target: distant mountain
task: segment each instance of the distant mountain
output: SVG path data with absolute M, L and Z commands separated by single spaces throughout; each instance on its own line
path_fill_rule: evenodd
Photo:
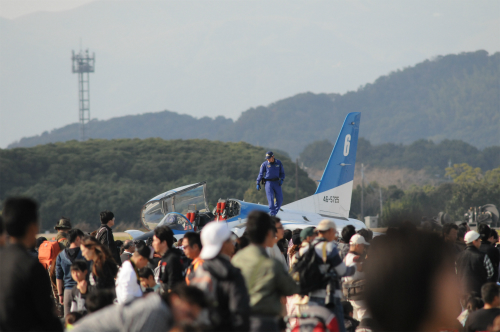
M 92 121 L 89 125 L 90 137 L 107 139 L 159 137 L 165 139 L 175 139 L 202 138 L 225 141 L 244 141 L 252 144 L 286 151 L 294 158 L 310 143 L 325 139 L 335 142 L 346 113 L 357 111 L 362 113 L 360 135 L 374 144 L 387 143 L 411 143 L 419 139 L 431 139 L 437 142 L 445 139 L 460 140 L 480 148 L 497 145 L 500 141 L 500 52 L 490 55 L 484 51 L 437 57 L 379 78 L 372 84 L 367 84 L 355 91 L 344 94 L 323 94 L 303 93 L 269 105 L 248 109 L 235 121 L 223 117 L 198 119 L 168 111 L 115 118 L 104 121 Z M 78 124 L 72 124 L 41 135 L 22 139 L 8 147 L 27 147 L 52 142 L 72 140 L 78 138 Z

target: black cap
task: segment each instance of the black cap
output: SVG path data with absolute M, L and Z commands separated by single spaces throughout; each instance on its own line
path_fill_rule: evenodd
M 266 159 L 269 159 L 274 156 L 273 152 L 272 151 L 268 151 L 266 154 Z

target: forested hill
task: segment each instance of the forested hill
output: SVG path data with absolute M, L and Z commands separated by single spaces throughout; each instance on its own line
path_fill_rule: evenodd
M 362 112 L 360 135 L 374 144 L 389 142 L 407 144 L 423 138 L 438 141 L 445 139 L 459 139 L 480 148 L 497 145 L 500 139 L 500 53 L 489 55 L 485 50 L 438 57 L 378 78 L 375 82 L 343 95 L 303 93 L 269 105 L 246 110 L 236 122 L 223 117 L 198 119 L 168 111 L 116 118 L 105 121 L 92 121 L 89 126 L 92 138 L 135 138 L 160 137 L 165 139 L 188 138 L 204 138 L 225 141 L 243 141 L 256 145 L 271 147 L 286 151 L 294 158 L 311 142 L 324 139 L 335 141 L 346 114 L 355 111 Z M 8 147 L 28 146 L 78 138 L 78 124 L 73 124 L 41 135 L 22 139 Z
M 258 203 L 267 203 L 264 191 L 256 192 L 255 181 L 261 164 L 265 159 L 265 150 L 246 143 L 214 142 L 206 140 L 177 140 L 167 141 L 160 139 L 123 139 L 119 140 L 91 140 L 84 142 L 75 141 L 43 145 L 31 148 L 0 149 L 0 203 L 8 196 L 22 195 L 34 198 L 40 203 L 40 209 L 42 230 L 51 230 L 61 216 L 70 217 L 74 224 L 88 224 L 87 230 L 97 229 L 99 212 L 106 209 L 115 212 L 118 227 L 121 223 L 135 223 L 138 228 L 141 207 L 149 199 L 168 190 L 196 182 L 207 181 L 207 195 L 209 204 L 212 209 L 219 198 L 235 198 Z M 295 201 L 295 166 L 287 156 L 277 154 L 287 172 L 287 178 L 283 185 L 284 203 Z M 299 199 L 315 193 L 316 185 L 303 170 L 298 169 L 299 181 Z

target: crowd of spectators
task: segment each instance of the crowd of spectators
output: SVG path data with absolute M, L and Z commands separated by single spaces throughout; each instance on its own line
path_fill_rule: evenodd
M 484 223 L 476 231 L 469 229 L 467 224 L 445 224 L 439 234 L 435 229 L 420 229 L 407 221 L 376 236 L 369 230 L 348 225 L 339 231 L 334 221 L 325 218 L 315 227 L 286 229 L 280 219 L 259 211 L 253 211 L 247 217 L 245 233 L 239 238 L 222 222 L 210 222 L 199 232 L 187 232 L 178 240 L 168 226 L 157 227 L 149 241 L 115 241 L 112 230 L 115 220 L 113 212 L 105 211 L 100 214 L 101 227 L 89 235 L 72 227 L 70 219 L 62 217 L 56 224 L 57 235 L 50 240 L 38 237 L 38 206 L 32 199 L 10 198 L 5 201 L 0 222 L 0 331 L 7 331 L 167 331 L 329 331 L 333 332 L 406 331 L 500 331 L 500 298 L 498 281 L 500 257 L 497 232 Z

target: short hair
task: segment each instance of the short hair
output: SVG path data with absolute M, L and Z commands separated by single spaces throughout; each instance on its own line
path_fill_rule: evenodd
M 245 248 L 246 247 L 250 244 L 248 237 L 246 235 L 244 236 L 239 237 L 236 241 L 235 249 L 235 253 L 240 250 Z
M 159 226 L 161 227 L 156 227 L 154 230 L 154 235 L 162 242 L 166 241 L 167 242 L 167 246 L 168 248 L 172 248 L 174 241 L 174 234 L 170 227 L 166 226 Z
M 184 238 L 182 238 L 187 240 L 190 247 L 192 247 L 196 244 L 201 251 L 202 247 L 201 238 L 199 233 L 191 232 L 187 232 L 189 233 L 185 233 Z
M 26 233 L 30 225 L 38 222 L 38 206 L 36 202 L 29 198 L 17 197 L 7 198 L 4 204 L 2 215 L 4 219 L 6 231 L 11 236 L 17 238 L 22 238 Z
M 491 228 L 486 224 L 485 223 L 481 223 L 478 227 L 478 232 L 480 235 L 482 241 L 486 241 L 491 235 Z
M 79 236 L 82 240 L 85 235 L 80 229 L 72 229 L 68 232 L 69 238 L 70 239 L 68 239 L 70 243 L 74 243 Z
M 114 214 L 112 212 L 108 211 L 103 211 L 101 212 L 100 213 L 100 218 L 101 224 L 106 224 L 114 218 Z
M 492 304 L 495 298 L 500 296 L 500 286 L 493 282 L 492 282 L 484 284 L 481 288 L 481 296 L 484 302 L 488 304 Z
M 88 270 L 88 266 L 86 261 L 81 259 L 77 259 L 71 264 L 70 271 L 78 271 L 83 272 Z
M 495 229 L 491 229 L 491 233 L 490 236 L 494 237 L 495 241 L 496 239 L 498 243 L 499 236 L 496 230 Z
M 356 234 L 356 231 L 354 226 L 352 225 L 348 225 L 344 227 L 341 232 L 341 238 L 344 242 L 345 243 L 349 243 L 350 240 L 352 236 Z
M 208 303 L 206 299 L 205 294 L 203 291 L 196 287 L 187 285 L 180 283 L 173 288 L 170 293 L 164 293 L 162 296 L 164 300 L 168 303 L 170 302 L 169 298 L 173 295 L 177 295 L 180 299 L 186 302 L 191 305 L 196 305 L 203 309 L 208 307 Z
M 369 243 L 370 243 L 373 238 L 373 231 L 372 231 L 368 229 L 365 228 L 358 230 L 357 233 L 358 234 L 364 237 L 365 241 Z
M 284 232 L 284 238 L 289 241 L 292 239 L 292 230 L 288 229 L 287 228 Z
M 116 296 L 114 289 L 95 289 L 89 293 L 85 300 L 85 305 L 89 313 L 95 312 L 109 305 L 112 305 Z
M 274 227 L 276 224 L 277 223 L 281 223 L 281 219 L 275 216 L 270 216 L 271 222 L 271 223 Z
M 354 310 L 352 304 L 348 301 L 342 301 L 341 304 L 342 304 L 344 317 L 349 316 L 350 313 L 353 313 Z
M 469 310 L 469 313 L 475 311 L 484 307 L 484 303 L 482 299 L 478 297 L 474 296 L 470 296 L 467 300 L 466 305 L 466 309 Z
M 83 314 L 79 312 L 75 311 L 67 314 L 65 318 L 65 323 L 71 325 L 75 324 L 75 323 L 83 317 Z
M 448 235 L 452 229 L 454 229 L 458 231 L 458 226 L 454 223 L 447 223 L 443 225 L 442 232 L 443 236 Z
M 458 239 L 464 239 L 465 235 L 467 232 L 467 228 L 464 226 L 462 225 L 458 227 L 458 231 L 457 236 Z
M 268 231 L 273 229 L 270 216 L 266 212 L 254 210 L 248 214 L 247 221 L 246 233 L 251 243 L 258 244 L 262 244 L 264 243 L 268 233 Z
M 35 248 L 38 250 L 40 246 L 43 242 L 47 241 L 47 238 L 46 238 L 42 236 L 42 237 L 37 238 L 36 241 Z
M 133 246 L 135 245 L 134 241 L 129 239 L 130 240 L 125 240 L 122 245 L 123 250 L 124 249 L 128 249 Z
M 154 274 L 150 267 L 145 267 L 138 270 L 139 279 L 140 278 L 144 278 L 148 279 L 150 275 L 154 277 Z

